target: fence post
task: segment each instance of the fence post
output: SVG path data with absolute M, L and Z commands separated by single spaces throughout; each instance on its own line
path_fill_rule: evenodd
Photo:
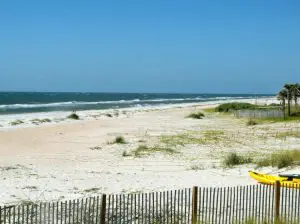
M 192 224 L 196 224 L 197 222 L 197 218 L 198 202 L 198 187 L 196 186 L 195 185 L 192 189 Z
M 274 185 L 274 191 L 275 195 L 274 199 L 275 201 L 274 206 L 275 220 L 278 221 L 280 217 L 280 182 L 278 181 L 276 181 Z
M 102 194 L 101 200 L 101 204 L 100 219 L 100 224 L 105 224 L 105 220 L 106 208 L 106 194 Z

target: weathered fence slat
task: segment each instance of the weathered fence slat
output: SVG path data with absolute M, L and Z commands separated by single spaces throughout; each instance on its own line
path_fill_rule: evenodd
M 173 223 L 179 224 L 198 223 L 211 223 L 215 224 L 230 223 L 244 223 L 249 219 L 255 219 L 255 223 L 273 223 L 275 219 L 290 223 L 298 223 L 300 214 L 300 189 L 290 188 L 282 186 L 277 182 L 273 186 L 259 185 L 215 188 L 207 187 L 198 187 L 160 192 L 123 194 L 115 195 L 107 195 L 103 194 L 100 196 L 58 202 L 44 203 L 26 203 L 16 206 L 0 206 L 0 224 L 36 224 L 40 223 L 51 224 L 82 224 L 86 223 L 93 224 L 128 223 L 164 223 L 168 224 Z

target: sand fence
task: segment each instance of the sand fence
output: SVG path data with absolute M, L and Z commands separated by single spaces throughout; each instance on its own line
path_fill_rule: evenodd
M 108 195 L 103 194 L 95 197 L 85 198 L 69 201 L 38 203 L 26 203 L 15 206 L 5 206 L 0 208 L 0 224 L 26 223 L 35 224 L 39 223 L 64 224 L 70 223 L 75 224 L 84 223 L 88 224 L 141 223 L 161 224 L 166 223 L 237 223 L 245 223 L 246 221 L 255 219 L 255 223 L 273 223 L 275 219 L 279 218 L 285 221 L 296 223 L 300 220 L 300 188 L 292 188 L 280 187 L 278 183 L 277 185 L 259 185 L 228 187 L 194 187 L 190 189 L 184 189 L 161 192 Z

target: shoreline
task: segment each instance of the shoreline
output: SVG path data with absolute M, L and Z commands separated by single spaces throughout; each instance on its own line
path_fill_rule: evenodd
M 149 106 L 137 107 L 133 107 L 113 109 L 91 110 L 79 110 L 75 112 L 80 116 L 80 121 L 87 120 L 91 120 L 105 117 L 107 113 L 108 114 L 114 115 L 115 114 L 122 117 L 134 114 L 140 112 L 172 109 L 173 108 L 179 108 L 201 106 L 207 107 L 211 107 L 216 106 L 222 103 L 237 102 L 245 102 L 262 104 L 265 103 L 269 104 L 271 103 L 278 102 L 274 97 L 257 98 L 241 99 L 230 99 L 213 101 L 209 101 L 193 103 L 188 103 L 168 104 Z M 13 129 L 18 128 L 33 127 L 43 125 L 53 125 L 58 123 L 62 123 L 79 122 L 67 118 L 73 111 L 65 112 L 67 111 L 54 111 L 52 112 L 42 112 L 26 113 L 14 114 L 0 115 L 0 131 Z M 36 119 L 50 119 L 52 122 L 41 122 L 35 125 L 32 121 Z M 15 121 L 22 121 L 25 122 L 20 124 L 14 125 L 10 124 Z

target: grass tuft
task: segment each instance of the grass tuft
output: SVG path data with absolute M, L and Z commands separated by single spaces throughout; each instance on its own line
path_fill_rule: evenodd
M 187 132 L 179 134 L 173 135 L 164 135 L 160 136 L 160 142 L 167 145 L 172 146 L 183 146 L 189 144 L 201 145 L 210 144 L 215 144 L 219 143 L 226 138 L 224 131 L 220 130 L 206 130 L 208 131 L 198 132 L 200 131 Z
M 79 115 L 75 114 L 77 113 L 73 113 L 71 114 L 66 118 L 70 119 L 79 120 L 80 119 Z
M 108 113 L 104 115 L 107 117 L 112 118 L 114 116 L 112 114 Z
M 122 136 L 119 136 L 115 137 L 115 138 L 112 142 L 108 142 L 108 144 L 126 144 L 125 138 Z
M 274 136 L 275 138 L 284 139 L 288 137 L 299 138 L 300 138 L 300 131 L 292 130 L 288 131 L 278 133 Z
M 204 170 L 204 167 L 200 165 L 192 165 L 190 168 L 190 170 L 194 170 L 195 171 L 200 170 Z
M 114 143 L 119 144 L 125 144 L 126 142 L 124 137 L 122 136 L 117 136 L 115 139 Z
M 126 157 L 130 156 L 130 155 L 125 149 L 122 154 L 122 157 Z
M 244 156 L 238 155 L 239 154 L 232 152 L 234 153 L 229 153 L 224 159 L 223 164 L 227 167 L 231 167 L 236 165 L 247 164 L 251 163 L 252 162 L 252 158 Z
M 141 157 L 143 156 L 161 152 L 161 153 L 170 154 L 178 153 L 177 151 L 169 147 L 156 146 L 150 147 L 149 147 L 145 145 L 139 145 L 136 149 L 132 151 L 132 152 L 135 157 Z
M 269 166 L 276 167 L 279 169 L 286 167 L 293 166 L 291 165 L 298 164 L 300 161 L 300 150 L 288 150 L 286 151 L 280 151 L 282 152 L 273 153 L 270 155 L 264 158 L 257 161 L 256 163 L 258 167 L 262 167 Z
M 43 123 L 50 123 L 51 121 L 51 119 L 47 118 L 43 118 L 45 119 L 32 119 L 31 121 L 32 123 L 37 125 Z
M 24 123 L 24 121 L 20 120 L 17 120 L 10 122 L 10 125 L 13 126 L 19 125 Z
M 198 113 L 193 113 L 189 114 L 186 118 L 198 119 L 202 119 L 205 115 L 201 112 L 196 112 Z
M 255 120 L 251 119 L 249 119 L 246 124 L 248 126 L 253 126 L 258 124 Z

